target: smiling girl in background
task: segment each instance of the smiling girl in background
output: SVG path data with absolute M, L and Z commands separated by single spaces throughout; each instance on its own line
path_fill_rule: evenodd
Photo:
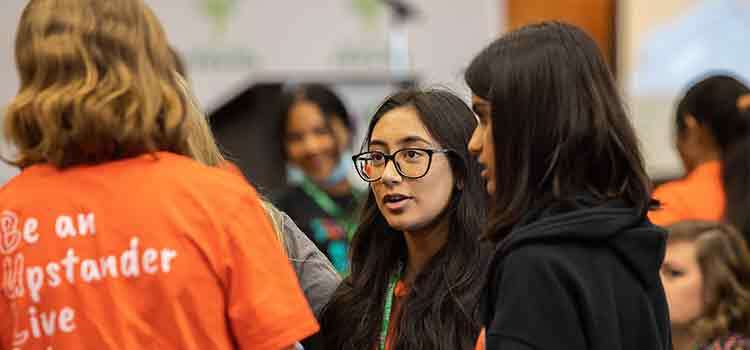
M 293 187 L 281 195 L 274 201 L 276 205 L 290 216 L 328 258 L 339 272 L 344 273 L 348 271 L 348 247 L 349 237 L 356 227 L 356 221 L 354 217 L 358 195 L 346 176 L 352 164 L 342 156 L 351 143 L 352 131 L 351 118 L 342 101 L 326 86 L 319 84 L 307 84 L 294 87 L 284 93 L 282 100 L 280 133 L 282 142 L 282 153 L 293 170 L 292 175 Z

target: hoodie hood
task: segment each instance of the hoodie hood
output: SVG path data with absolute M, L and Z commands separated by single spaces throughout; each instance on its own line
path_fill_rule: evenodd
M 652 224 L 646 217 L 645 213 L 641 213 L 621 200 L 611 200 L 596 204 L 591 197 L 581 196 L 566 204 L 535 210 L 526 215 L 504 240 L 499 243 L 493 260 L 500 259 L 516 248 L 528 244 L 553 241 L 560 242 L 572 241 L 584 243 L 603 243 L 609 245 L 616 253 L 633 271 L 646 286 L 653 286 L 659 283 L 659 269 L 665 255 L 667 232 Z

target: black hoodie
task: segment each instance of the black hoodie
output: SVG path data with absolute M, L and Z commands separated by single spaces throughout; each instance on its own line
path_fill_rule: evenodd
M 644 215 L 620 201 L 610 201 L 602 205 L 595 205 L 585 198 L 579 198 L 565 209 L 546 208 L 526 216 L 498 246 L 492 259 L 482 306 L 484 322 L 487 331 L 486 350 L 507 350 L 526 349 L 627 350 L 672 349 L 667 304 L 658 271 L 665 253 L 666 232 L 650 223 Z

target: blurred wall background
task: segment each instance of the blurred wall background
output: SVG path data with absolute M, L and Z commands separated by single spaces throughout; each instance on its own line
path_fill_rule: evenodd
M 672 115 L 674 102 L 686 84 L 709 71 L 729 70 L 746 79 L 750 72 L 744 39 L 750 36 L 750 0 L 552 0 L 402 0 L 414 14 L 406 23 L 394 18 L 392 8 L 378 0 L 147 0 L 162 21 L 173 45 L 184 56 L 196 94 L 206 111 L 215 111 L 257 83 L 284 83 L 315 80 L 331 82 L 347 101 L 362 126 L 377 104 L 399 79 L 412 79 L 422 86 L 444 86 L 468 98 L 461 76 L 471 57 L 496 36 L 509 29 L 544 19 L 560 19 L 582 26 L 596 39 L 617 75 L 643 146 L 650 174 L 655 178 L 679 177 L 681 169 L 672 147 Z M 13 56 L 15 28 L 26 0 L 3 0 L 0 5 L 0 103 L 6 105 L 18 88 Z M 17 171 L 3 164 L 0 168 L 0 183 L 4 182 Z M 4 144 L 2 154 L 13 154 Z

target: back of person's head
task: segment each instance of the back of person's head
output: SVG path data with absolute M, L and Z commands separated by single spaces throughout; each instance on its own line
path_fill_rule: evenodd
M 741 97 L 750 95 L 750 89 L 742 82 L 735 77 L 727 75 L 712 75 L 701 80 L 688 88 L 684 95 L 677 105 L 675 119 L 676 126 L 678 133 L 684 130 L 686 126 L 685 121 L 687 116 L 692 116 L 700 124 L 708 127 L 722 152 L 730 151 L 732 145 L 747 138 L 750 128 L 750 118 L 742 113 L 750 107 L 750 101 L 742 102 Z
M 499 38 L 475 57 L 465 73 L 465 79 L 474 95 L 490 102 L 494 146 L 496 191 L 488 234 L 492 240 L 499 239 L 533 206 L 567 201 L 584 192 L 601 201 L 620 197 L 645 214 L 650 202 L 650 183 L 646 174 L 636 135 L 625 111 L 612 76 L 596 44 L 586 33 L 572 25 L 555 22 L 545 22 L 523 27 Z
M 447 205 L 429 225 L 438 222 L 447 222 L 448 235 L 447 242 L 419 274 L 402 309 L 405 316 L 400 319 L 394 339 L 394 349 L 471 349 L 479 328 L 472 302 L 478 300 L 478 292 L 481 288 L 482 271 L 478 238 L 484 221 L 486 197 L 479 175 L 480 169 L 476 160 L 469 156 L 466 146 L 476 125 L 476 120 L 470 108 L 458 97 L 446 91 L 429 90 L 400 92 L 386 99 L 372 118 L 363 148 L 367 148 L 376 124 L 388 113 L 402 107 L 413 108 L 426 131 L 441 147 L 449 150 L 448 159 L 454 179 L 452 194 Z M 383 304 L 390 274 L 408 258 L 404 234 L 390 227 L 387 220 L 378 207 L 374 194 L 371 190 L 362 208 L 361 219 L 351 245 L 351 274 L 340 287 L 323 313 L 321 321 L 327 348 L 346 349 L 363 349 L 372 347 L 382 324 Z
M 702 311 L 698 318 L 691 322 L 691 326 L 700 343 L 735 334 L 750 335 L 750 252 L 740 233 L 729 225 L 715 222 L 697 221 L 684 221 L 669 226 L 669 244 L 680 242 L 691 242 L 695 244 L 695 257 L 702 275 L 703 301 Z M 679 308 L 681 305 L 670 305 L 670 308 Z
M 698 125 L 708 130 L 719 149 L 722 162 L 722 178 L 726 200 L 725 218 L 747 235 L 750 230 L 750 184 L 750 113 L 750 88 L 735 77 L 724 75 L 714 75 L 703 79 L 690 87 L 678 103 L 675 119 L 678 136 L 685 131 L 687 118 L 692 118 Z
M 16 36 L 15 57 L 21 85 L 18 93 L 8 107 L 4 127 L 6 137 L 19 150 L 14 164 L 23 167 L 39 163 L 49 163 L 61 168 L 83 164 L 94 164 L 162 150 L 185 154 L 184 121 L 188 104 L 176 80 L 175 67 L 162 27 L 155 16 L 142 0 L 31 0 L 23 12 Z

